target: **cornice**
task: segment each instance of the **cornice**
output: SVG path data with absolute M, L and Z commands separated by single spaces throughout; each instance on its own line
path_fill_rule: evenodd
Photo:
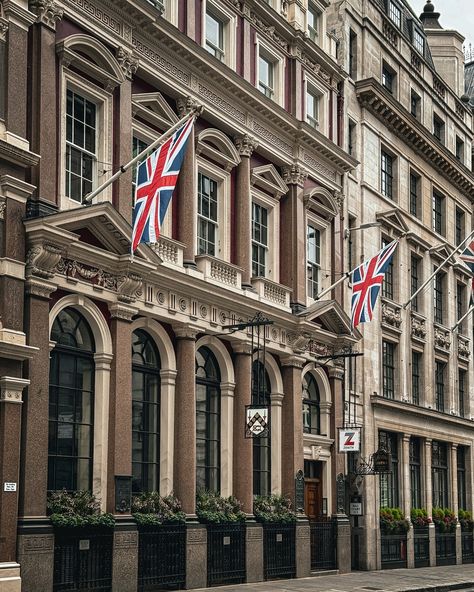
M 40 159 L 40 155 L 34 153 L 23 149 L 13 144 L 2 139 L 0 139 L 0 157 L 6 160 L 22 167 L 28 167 L 37 165 Z
M 19 27 L 27 30 L 32 23 L 36 20 L 36 15 L 35 15 L 12 0 L 3 0 L 2 5 L 3 9 L 3 13 L 7 20 Z
M 366 108 L 380 121 L 384 124 L 407 144 L 413 148 L 426 162 L 432 166 L 461 192 L 469 198 L 474 201 L 474 178 L 469 170 L 458 162 L 452 154 L 443 146 L 437 142 L 424 126 L 412 117 L 406 109 L 401 105 L 373 78 L 370 78 L 356 82 L 356 91 L 357 97 L 362 106 Z

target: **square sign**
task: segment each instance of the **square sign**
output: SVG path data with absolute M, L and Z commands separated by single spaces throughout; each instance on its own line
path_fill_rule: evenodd
M 251 438 L 267 436 L 269 432 L 269 410 L 267 406 L 258 406 L 252 405 L 250 406 L 246 406 L 246 419 L 245 434 L 246 438 Z
M 339 428 L 339 452 L 359 452 L 360 450 L 361 430 L 358 426 L 354 428 Z
M 15 482 L 4 482 L 4 491 L 7 492 L 16 492 L 17 490 L 17 483 Z

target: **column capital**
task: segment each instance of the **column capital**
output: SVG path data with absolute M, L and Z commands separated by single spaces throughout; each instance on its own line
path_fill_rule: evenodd
M 182 117 L 197 108 L 201 104 L 191 96 L 186 97 L 177 99 L 176 103 L 179 115 Z
M 402 433 L 402 442 L 405 443 L 409 443 L 409 442 L 411 438 L 411 434 Z
M 139 59 L 133 55 L 133 52 L 119 45 L 116 52 L 116 57 L 119 64 L 126 78 L 130 80 L 136 72 L 138 68 L 139 64 Z
M 5 403 L 22 404 L 22 390 L 30 384 L 29 380 L 20 378 L 4 376 L 0 378 L 0 403 Z
M 0 42 L 5 42 L 6 40 L 6 36 L 8 29 L 8 21 L 2 17 L 0 17 Z
M 454 451 L 456 451 L 459 445 L 458 443 L 450 443 L 451 449 Z
M 60 8 L 59 8 L 54 0 L 30 0 L 30 8 L 37 17 L 36 22 L 44 25 L 55 31 L 56 29 L 56 23 L 63 18 L 64 11 Z
M 338 380 L 343 380 L 345 373 L 345 372 L 344 368 L 342 368 L 334 366 L 335 367 L 328 367 L 328 371 L 329 377 L 330 378 Z
M 172 326 L 175 333 L 177 339 L 184 339 L 191 340 L 195 341 L 197 335 L 203 331 L 202 329 L 196 326 L 188 324 L 183 324 L 181 325 L 174 325 Z
M 252 345 L 251 343 L 239 341 L 235 340 L 236 341 L 232 341 L 232 345 L 233 351 L 235 354 L 242 355 L 252 355 Z
M 251 156 L 253 152 L 258 146 L 258 141 L 247 133 L 242 136 L 234 138 L 234 142 L 238 152 L 240 156 L 249 157 Z
M 51 282 L 43 280 L 36 278 L 31 277 L 26 280 L 25 286 L 27 295 L 48 300 L 51 298 L 51 294 L 57 290 L 57 286 Z
M 308 175 L 307 171 L 299 164 L 292 164 L 291 166 L 283 167 L 282 172 L 282 176 L 284 180 L 287 185 L 296 185 L 302 188 L 306 179 Z
M 431 447 L 432 443 L 432 438 L 425 438 L 424 443 L 425 441 L 425 446 L 430 447 Z
M 137 309 L 127 305 L 123 303 L 114 303 L 109 306 L 109 309 L 112 319 L 121 320 L 127 322 L 131 322 L 134 316 L 138 313 Z
M 282 367 L 292 367 L 300 369 L 302 369 L 306 363 L 306 359 L 300 356 L 294 355 L 289 355 L 281 358 L 281 361 Z
M 284 399 L 284 394 L 282 393 L 271 393 L 270 396 L 271 406 L 279 406 L 281 407 L 283 399 Z

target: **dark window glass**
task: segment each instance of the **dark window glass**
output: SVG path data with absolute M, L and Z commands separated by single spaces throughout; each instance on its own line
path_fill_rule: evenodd
M 269 495 L 271 491 L 271 446 L 270 435 L 253 438 L 253 495 Z M 270 411 L 271 402 L 270 395 L 271 390 L 269 376 L 263 365 L 259 360 L 253 361 L 252 390 L 252 405 L 266 405 Z
M 465 417 L 465 413 L 466 387 L 466 374 L 467 374 L 465 370 L 459 369 L 458 374 L 458 400 L 459 414 L 461 417 Z
M 421 32 L 416 28 L 414 28 L 413 31 L 413 44 L 416 50 L 423 56 L 424 54 L 424 47 L 425 41 L 423 36 Z
M 462 446 L 457 446 L 457 475 L 458 497 L 458 508 L 465 510 L 467 507 L 467 500 L 466 477 L 466 447 Z
M 410 483 L 411 503 L 411 508 L 422 508 L 421 491 L 421 447 L 419 438 L 411 437 L 409 444 Z
M 440 234 L 444 234 L 444 218 L 443 214 L 444 204 L 444 197 L 437 193 L 433 193 L 433 205 L 432 209 L 433 217 L 433 229 Z
M 351 156 L 355 156 L 355 137 L 356 125 L 355 121 L 349 120 L 348 135 L 348 151 Z
M 206 14 L 206 42 L 205 46 L 207 51 L 221 61 L 224 61 L 224 23 L 212 14 L 208 12 Z
M 421 365 L 422 353 L 413 351 L 412 354 L 412 400 L 413 404 L 420 405 L 421 380 Z
M 303 379 L 303 429 L 305 433 L 320 434 L 320 395 L 318 386 L 314 376 L 310 373 L 306 373 Z
M 6 43 L 1 41 L 0 42 L 0 119 L 4 120 L 5 116 L 5 101 L 6 79 Z
M 411 255 L 411 296 L 417 291 L 419 287 L 420 271 L 420 267 L 421 263 L 419 258 Z M 418 298 L 418 294 L 411 302 L 411 306 L 413 311 L 418 311 L 418 304 L 419 306 Z
M 410 214 L 419 217 L 421 213 L 420 210 L 420 177 L 412 172 L 410 172 Z
M 444 319 L 444 290 L 445 276 L 441 273 L 437 273 L 434 278 L 434 319 L 436 323 L 442 324 Z
M 94 357 L 95 347 L 92 333 L 83 316 L 73 308 L 66 308 L 58 314 L 53 324 L 51 338 L 56 344 L 51 354 L 50 368 L 49 416 L 48 473 L 48 490 L 52 491 L 65 489 L 69 491 L 84 490 L 91 490 L 92 483 L 94 405 L 94 382 L 95 374 Z
M 217 231 L 218 201 L 218 185 L 216 181 L 199 172 L 198 177 L 198 254 L 216 255 Z
M 148 143 L 134 136 L 132 139 L 132 156 L 135 157 L 148 147 Z M 133 192 L 132 194 L 133 198 L 135 197 L 136 179 L 136 174 L 138 163 L 136 163 L 132 168 L 132 188 Z
M 321 235 L 320 231 L 311 225 L 307 225 L 307 281 L 308 297 L 315 298 L 319 294 L 320 288 Z
M 253 203 L 252 206 L 252 272 L 253 276 L 266 277 L 268 245 L 268 210 L 259 204 Z
M 158 351 L 153 341 L 145 331 L 137 330 L 132 334 L 132 492 L 159 491 L 160 430 L 160 360 Z
M 199 491 L 204 489 L 219 492 L 220 488 L 220 374 L 215 355 L 206 347 L 201 347 L 196 354 L 196 486 Z
M 410 99 L 410 109 L 411 113 L 415 118 L 419 119 L 420 117 L 420 104 L 421 106 L 419 94 L 418 96 L 417 93 L 412 90 L 411 92 Z
M 390 399 L 395 399 L 395 344 L 386 341 L 382 341 L 383 355 L 383 397 Z
M 440 118 L 435 115 L 433 117 L 433 134 L 434 136 L 439 142 L 444 143 L 445 126 L 444 122 Z
M 445 408 L 445 375 L 447 363 L 436 361 L 435 366 L 435 374 L 436 396 L 436 409 L 439 411 L 444 412 Z
M 462 162 L 464 161 L 464 142 L 458 137 L 456 137 L 456 145 L 455 152 L 456 158 Z
M 274 65 L 271 61 L 260 55 L 259 58 L 259 89 L 266 97 L 272 98 L 274 93 Z
M 464 238 L 464 212 L 458 208 L 456 208 L 455 221 L 455 237 L 456 245 L 460 245 Z
M 448 465 L 447 444 L 443 442 L 433 441 L 432 444 L 432 499 L 433 507 L 438 507 L 445 508 L 449 506 L 448 497 Z
M 380 507 L 398 507 L 399 503 L 399 468 L 398 445 L 398 434 L 390 432 L 379 431 L 379 448 L 383 448 L 391 454 L 391 459 L 392 463 L 391 468 L 392 472 L 379 475 L 380 499 Z
M 391 21 L 399 28 L 401 27 L 401 11 L 399 7 L 391 0 L 389 0 L 388 7 L 388 14 Z
M 385 274 L 382 284 L 382 296 L 393 300 L 394 296 L 394 255 L 393 255 L 387 268 Z M 384 248 L 390 244 L 390 240 L 382 239 L 382 248 Z
M 350 28 L 349 52 L 349 75 L 353 80 L 357 80 L 357 34 Z
M 385 64 L 382 69 L 382 84 L 392 95 L 393 93 L 394 81 L 394 75 L 393 71 L 386 66 Z
M 466 289 L 465 284 L 457 283 L 456 290 L 456 304 L 457 320 L 459 321 L 466 312 L 465 307 L 465 297 Z M 462 332 L 462 322 L 459 328 L 459 332 L 463 333 Z
M 381 156 L 381 193 L 385 196 L 393 200 L 393 157 L 384 151 L 382 149 Z

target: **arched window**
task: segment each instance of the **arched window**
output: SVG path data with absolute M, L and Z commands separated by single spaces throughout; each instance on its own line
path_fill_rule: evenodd
M 160 426 L 160 358 L 155 344 L 147 332 L 137 329 L 132 335 L 132 476 L 132 492 L 153 491 L 159 491 Z
M 211 350 L 206 347 L 200 347 L 196 355 L 196 489 L 206 489 L 219 492 L 220 488 L 220 374 L 217 361 Z
M 320 434 L 320 395 L 318 386 L 315 378 L 311 373 L 307 373 L 303 378 L 303 429 L 304 433 L 316 434 Z
M 90 327 L 82 315 L 73 308 L 66 308 L 57 315 L 52 328 L 51 339 L 57 343 L 51 353 L 50 370 L 49 418 L 48 471 L 48 491 L 65 489 L 69 491 L 84 490 L 92 490 L 94 399 L 94 357 L 95 347 L 94 340 Z
M 271 446 L 270 435 L 253 438 L 253 495 L 269 495 L 271 490 Z M 269 376 L 263 364 L 256 359 L 253 363 L 252 390 L 252 405 L 266 405 L 270 409 L 271 402 L 270 395 L 271 390 Z

